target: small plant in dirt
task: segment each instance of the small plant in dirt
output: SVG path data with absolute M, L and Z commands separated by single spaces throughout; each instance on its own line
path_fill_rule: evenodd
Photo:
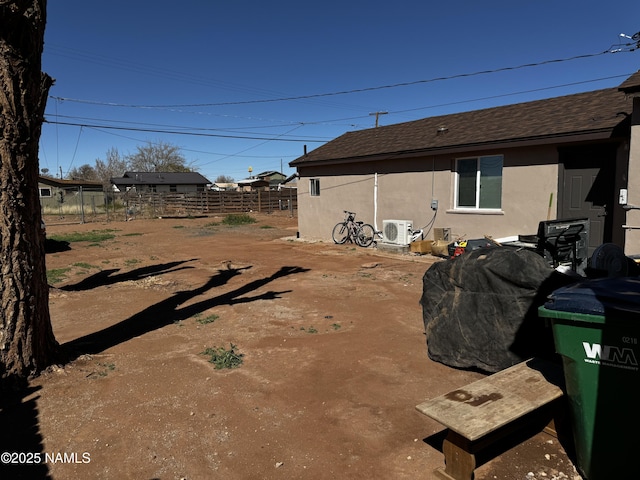
M 124 263 L 128 266 L 132 266 L 137 264 L 140 263 L 140 260 L 136 259 L 126 259 Z
M 53 284 L 58 283 L 66 279 L 66 275 L 70 270 L 70 268 L 59 268 L 57 269 L 51 269 L 46 271 L 47 281 L 49 284 Z
M 115 364 L 113 363 L 98 363 L 98 366 L 102 367 L 109 371 L 111 371 L 115 370 Z
M 76 242 L 91 242 L 94 244 L 115 238 L 114 230 L 108 229 L 106 230 L 95 230 L 88 232 L 76 232 L 67 234 L 55 235 L 50 236 L 49 238 L 54 241 L 71 243 Z
M 133 236 L 141 236 L 144 234 L 142 233 L 137 233 L 133 232 L 135 233 L 127 233 L 122 235 L 128 237 Z
M 100 367 L 100 370 L 92 372 L 86 377 L 90 378 L 98 378 L 107 376 L 108 373 L 115 370 L 115 364 L 111 363 L 97 363 L 97 366 Z
M 75 267 L 81 268 L 89 270 L 90 269 L 95 269 L 100 267 L 95 266 L 85 262 L 77 262 L 72 265 Z
M 313 334 L 318 333 L 318 330 L 312 326 L 308 327 L 310 328 L 305 328 L 304 326 L 299 328 L 301 329 L 299 330 L 306 331 L 308 332 L 306 333 Z
M 228 214 L 222 221 L 223 224 L 232 226 L 241 225 L 252 224 L 258 221 L 254 218 L 247 214 Z
M 209 356 L 209 362 L 215 365 L 215 369 L 230 369 L 239 367 L 243 362 L 244 354 L 237 352 L 237 346 L 231 343 L 230 345 L 230 349 L 226 349 L 223 347 L 210 347 L 205 349 L 201 354 L 204 355 Z
M 203 325 L 207 324 L 212 323 L 219 319 L 219 316 L 215 314 L 209 315 L 205 317 L 202 316 L 202 314 L 196 314 L 194 316 L 197 322 Z
M 330 326 L 335 330 L 339 330 L 341 327 L 341 325 L 336 323 L 334 323 Z

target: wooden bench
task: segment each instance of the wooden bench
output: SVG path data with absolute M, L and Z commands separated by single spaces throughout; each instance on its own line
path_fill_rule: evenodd
M 445 459 L 445 468 L 439 467 L 435 473 L 438 478 L 449 480 L 472 480 L 482 452 L 488 450 L 495 443 L 535 425 L 533 434 L 538 433 L 556 419 L 560 400 L 563 396 L 564 379 L 561 365 L 541 359 L 534 358 L 474 382 L 466 386 L 415 406 L 419 412 L 432 418 L 449 429 L 442 446 Z

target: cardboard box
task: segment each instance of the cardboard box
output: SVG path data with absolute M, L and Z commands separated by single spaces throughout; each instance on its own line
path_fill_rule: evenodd
M 449 247 L 449 242 L 442 240 L 438 240 L 433 243 L 431 247 L 432 251 L 432 255 L 438 256 L 449 257 L 448 249 Z
M 451 228 L 447 227 L 445 228 L 435 228 L 433 229 L 434 233 L 434 240 L 437 241 L 441 241 L 443 240 L 447 242 L 451 242 Z
M 433 241 L 431 240 L 424 240 L 422 241 L 415 241 L 410 244 L 410 251 L 416 253 L 424 254 L 431 253 Z

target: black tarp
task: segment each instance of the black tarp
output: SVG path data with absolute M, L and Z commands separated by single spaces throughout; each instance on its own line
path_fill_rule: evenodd
M 487 372 L 494 373 L 533 356 L 552 357 L 554 352 L 552 333 L 545 321 L 538 318 L 537 309 L 554 289 L 576 282 L 574 277 L 561 274 L 552 269 L 542 257 L 535 252 L 504 247 L 477 249 L 450 260 L 434 263 L 425 273 L 423 279 L 423 293 L 421 301 L 429 357 L 433 360 L 457 368 L 477 369 Z

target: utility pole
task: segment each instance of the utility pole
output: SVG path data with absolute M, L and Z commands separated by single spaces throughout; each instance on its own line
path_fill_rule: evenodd
M 375 120 L 375 127 L 377 128 L 379 125 L 379 116 L 381 115 L 388 114 L 388 112 L 386 111 L 378 111 L 368 114 L 371 116 L 375 115 L 376 119 Z

